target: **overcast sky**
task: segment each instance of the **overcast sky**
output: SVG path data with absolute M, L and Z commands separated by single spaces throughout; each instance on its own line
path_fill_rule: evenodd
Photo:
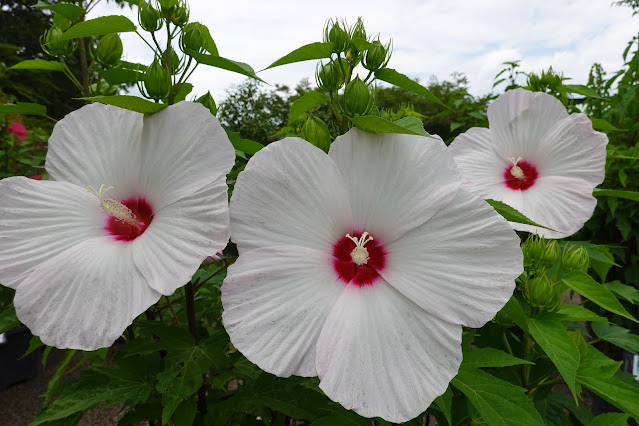
M 632 17 L 632 9 L 624 7 L 611 6 L 612 0 L 328 0 L 317 1 L 297 0 L 248 0 L 234 1 L 190 0 L 191 21 L 200 21 L 209 27 L 221 56 L 248 63 L 256 70 L 263 69 L 278 58 L 303 45 L 322 40 L 323 28 L 328 17 L 344 18 L 351 24 L 361 15 L 369 34 L 380 34 L 383 42 L 392 37 L 394 50 L 389 66 L 425 83 L 432 74 L 441 80 L 446 79 L 454 72 L 463 72 L 469 77 L 471 94 L 480 95 L 490 92 L 495 74 L 502 69 L 503 61 L 520 60 L 523 71 L 538 71 L 550 66 L 572 78 L 572 84 L 586 84 L 589 69 L 594 62 L 600 62 L 610 74 L 622 66 L 622 52 L 639 27 L 639 16 Z M 198 96 L 210 90 L 218 102 L 226 96 L 226 89 L 243 81 L 245 77 L 226 71 L 200 65 L 190 80 Z M 314 81 L 315 60 L 268 70 L 258 75 L 272 85 L 278 83 L 293 86 L 305 76 Z M 153 58 L 150 50 L 134 33 L 122 34 L 126 60 L 149 64 Z M 113 3 L 100 2 L 92 11 L 90 17 L 122 13 L 137 23 L 137 10 L 120 9 Z

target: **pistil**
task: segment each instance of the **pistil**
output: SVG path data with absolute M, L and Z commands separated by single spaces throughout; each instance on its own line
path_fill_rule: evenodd
M 102 208 L 105 212 L 121 222 L 131 225 L 139 231 L 143 228 L 145 224 L 137 218 L 129 208 L 123 204 L 113 199 L 108 198 L 104 198 L 104 194 L 114 187 L 102 184 L 98 192 L 90 185 L 88 186 L 87 191 L 92 194 L 98 197 Z
M 513 163 L 513 167 L 511 168 L 510 173 L 513 177 L 520 180 L 524 179 L 525 175 L 523 171 L 517 164 L 518 162 L 522 160 L 521 156 L 516 159 L 512 157 L 508 159 Z
M 374 238 L 367 233 L 369 232 L 363 232 L 359 239 L 353 237 L 349 234 L 346 234 L 346 237 L 354 242 L 356 246 L 350 254 L 352 261 L 359 266 L 366 264 L 370 258 L 368 251 L 364 246 L 370 241 Z

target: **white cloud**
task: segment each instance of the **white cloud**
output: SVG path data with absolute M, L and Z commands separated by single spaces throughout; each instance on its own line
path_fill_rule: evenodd
M 340 0 L 309 1 L 279 0 L 263 1 L 247 0 L 222 4 L 208 0 L 190 0 L 191 20 L 197 20 L 208 26 L 222 56 L 248 63 L 257 70 L 263 69 L 275 60 L 302 45 L 321 40 L 322 32 L 327 18 L 336 16 L 353 22 L 361 15 L 370 34 L 381 33 L 382 41 L 393 37 L 394 53 L 390 65 L 401 72 L 426 82 L 431 74 L 445 80 L 453 71 L 468 74 L 473 95 L 485 94 L 491 90 L 494 75 L 501 69 L 503 61 L 520 59 L 524 71 L 538 71 L 550 66 L 573 78 L 573 83 L 585 83 L 591 64 L 600 61 L 606 70 L 613 72 L 622 66 L 621 53 L 636 31 L 637 19 L 628 8 L 610 6 L 610 0 L 485 0 L 481 1 L 457 0 L 386 0 Z M 210 90 L 218 101 L 223 98 L 228 87 L 243 81 L 243 76 L 201 65 L 190 79 L 198 96 Z M 259 76 L 270 83 L 293 86 L 303 78 L 313 78 L 316 63 L 312 61 L 263 71 Z M 128 60 L 149 63 L 152 57 L 148 48 L 135 34 L 125 34 L 123 38 Z M 113 4 L 101 3 L 91 13 L 92 17 L 110 14 L 124 14 L 136 22 L 136 11 L 120 10 Z

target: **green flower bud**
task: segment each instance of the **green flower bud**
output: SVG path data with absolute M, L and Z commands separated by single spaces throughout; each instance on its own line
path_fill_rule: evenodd
M 182 71 L 184 63 L 179 57 L 173 48 L 170 47 L 162 53 L 161 62 L 163 67 L 168 70 L 173 75 L 177 74 Z
M 367 38 L 366 32 L 364 26 L 362 19 L 359 17 L 356 23 L 351 27 L 350 32 L 350 38 L 353 39 L 358 38 L 356 39 L 366 40 Z
M 331 137 L 328 127 L 324 121 L 317 117 L 310 115 L 301 129 L 301 136 L 310 143 L 326 152 L 330 149 Z
M 156 58 L 151 65 L 147 69 L 143 80 L 146 91 L 146 96 L 151 99 L 157 101 L 161 99 L 165 99 L 169 94 L 171 87 L 171 76 Z
M 536 235 L 530 235 L 522 246 L 522 250 L 524 255 L 524 266 L 531 270 L 537 271 L 546 270 L 556 263 L 559 257 L 559 248 L 558 243 L 554 240 L 547 240 Z
M 67 56 L 74 52 L 75 46 L 70 40 L 65 40 L 59 41 L 58 38 L 62 35 L 63 31 L 59 28 L 53 25 L 49 30 L 45 31 L 44 35 L 40 37 L 40 43 L 43 50 L 44 51 L 51 56 L 58 57 Z
M 349 116 L 353 117 L 357 115 L 366 115 L 370 113 L 374 105 L 374 99 L 367 84 L 365 83 L 357 76 L 355 79 L 348 83 L 344 91 L 343 102 L 343 111 Z
M 333 43 L 333 53 L 340 53 L 345 51 L 348 47 L 350 43 L 350 37 L 348 32 L 343 28 L 339 21 L 330 19 L 327 24 L 324 31 L 324 42 L 329 42 Z
M 207 92 L 207 93 L 196 100 L 196 102 L 201 104 L 210 110 L 211 114 L 216 117 L 217 111 L 217 107 L 215 102 L 210 92 Z
M 364 59 L 362 65 L 367 69 L 371 71 L 376 71 L 380 69 L 385 67 L 388 63 L 390 59 L 391 53 L 391 46 L 390 41 L 386 46 L 382 45 L 378 39 L 372 42 L 373 46 L 366 51 Z
M 106 67 L 113 66 L 120 62 L 123 50 L 123 44 L 117 32 L 112 34 L 108 34 L 102 37 L 96 46 L 94 58 L 101 64 Z
M 181 2 L 173 8 L 173 13 L 170 15 L 169 20 L 179 27 L 183 27 L 188 21 L 189 17 L 189 11 L 188 6 L 185 2 Z
M 145 31 L 152 32 L 158 31 L 163 25 L 162 17 L 160 11 L 152 7 L 148 2 L 142 0 L 139 2 L 138 11 L 139 11 L 138 18 L 140 25 Z
M 201 53 L 206 50 L 206 45 L 208 40 L 209 34 L 208 28 L 202 24 L 197 22 L 193 22 L 187 24 L 184 28 L 180 40 L 180 45 L 183 51 L 190 49 Z
M 344 80 L 340 68 L 332 61 L 326 64 L 318 63 L 316 70 L 316 82 L 319 89 L 326 92 L 335 92 L 343 86 Z
M 162 8 L 163 9 L 167 9 L 167 10 L 172 8 L 178 4 L 178 0 L 158 0 L 158 2 Z
M 553 286 L 548 278 L 545 274 L 528 280 L 525 285 L 523 294 L 528 303 L 533 307 L 545 311 L 553 312 L 558 310 L 563 303 L 560 291 L 559 286 Z
M 104 79 L 100 79 L 98 82 L 90 85 L 89 88 L 91 96 L 105 96 L 116 95 L 118 90 L 118 86 L 114 85 L 114 86 L 108 84 Z
M 564 248 L 562 256 L 562 261 L 563 269 L 568 272 L 575 271 L 579 271 L 586 272 L 589 267 L 589 256 L 587 250 L 581 246 L 577 247 L 571 244 L 569 244 Z

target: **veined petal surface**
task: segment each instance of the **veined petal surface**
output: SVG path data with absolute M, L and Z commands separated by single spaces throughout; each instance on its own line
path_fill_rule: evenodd
M 49 181 L 38 181 L 22 177 L 10 177 L 0 181 L 0 283 L 13 289 L 45 261 L 79 243 L 92 238 L 106 235 L 105 227 L 105 215 L 97 198 L 87 192 L 85 188 L 67 182 Z
M 47 345 L 63 348 L 90 350 L 111 346 L 136 317 L 159 299 L 160 294 L 151 289 L 134 264 L 129 244 L 115 242 L 109 237 L 98 237 L 77 244 L 40 265 L 17 287 L 14 302 L 18 318 Z
M 489 105 L 487 115 L 494 142 L 494 148 L 504 159 L 521 157 L 525 159 L 535 154 L 542 138 L 551 127 L 564 118 L 568 117 L 568 113 L 560 101 L 553 97 L 544 93 L 530 91 L 522 89 L 514 89 L 503 94 Z
M 322 252 L 304 247 L 283 246 L 270 248 L 259 248 L 243 253 L 229 269 L 222 290 L 222 302 L 224 307 L 223 322 L 232 342 L 245 356 L 264 370 L 285 378 L 293 374 L 308 377 L 317 375 L 315 364 L 317 338 L 328 315 L 345 286 L 338 281 L 333 271 L 330 256 Z
M 347 189 L 336 165 L 322 150 L 299 138 L 287 138 L 270 144 L 252 157 L 244 171 L 239 175 L 230 204 L 231 218 L 231 239 L 237 244 L 240 254 L 255 248 L 288 245 L 311 248 L 329 254 L 333 244 L 347 232 L 352 232 L 353 221 Z
M 492 185 L 503 185 L 503 171 L 511 162 L 503 158 L 495 151 L 491 131 L 486 128 L 482 128 L 474 127 L 456 137 L 454 141 L 448 147 L 462 175 L 462 187 L 472 186 L 480 190 Z
M 387 246 L 387 267 L 379 273 L 389 284 L 427 312 L 443 321 L 474 327 L 481 327 L 501 309 L 511 296 L 515 287 L 514 281 L 523 271 L 523 259 L 518 237 L 508 224 L 490 205 L 460 189 L 453 201 L 424 224 Z
M 448 323 L 431 316 L 380 279 L 372 286 L 361 287 L 350 285 L 343 291 L 325 323 L 317 343 L 317 368 L 321 388 L 329 398 L 365 417 L 381 417 L 390 422 L 399 423 L 409 420 L 426 410 L 433 400 L 445 391 L 451 379 L 456 375 L 462 359 L 461 342 L 461 325 Z
M 349 193 L 356 228 L 366 230 L 382 241 L 387 242 L 393 241 L 408 231 L 422 224 L 452 200 L 461 183 L 461 177 L 450 154 L 440 137 L 426 137 L 411 135 L 389 134 L 370 134 L 357 129 L 351 129 L 347 134 L 337 137 L 328 154 L 335 162 L 341 173 Z
M 145 117 L 141 144 L 140 191 L 152 204 L 158 210 L 206 186 L 231 170 L 235 159 L 235 151 L 226 134 L 216 118 L 211 115 L 210 111 L 200 104 L 189 102 L 181 102 L 170 106 L 150 117 Z
M 94 103 L 83 107 L 69 114 L 57 123 L 49 140 L 49 146 L 45 166 L 51 179 L 73 183 L 85 189 L 90 185 L 98 190 L 102 184 L 113 187 L 106 197 L 121 200 L 138 194 L 139 185 L 142 125 L 143 115 L 138 113 L 99 103 Z
M 229 214 L 228 209 L 226 176 L 221 174 L 216 181 L 165 207 L 156 212 L 151 223 L 143 234 L 130 243 L 135 264 L 152 288 L 165 295 L 170 295 L 189 280 L 206 257 L 223 249 L 227 244 L 229 237 Z

